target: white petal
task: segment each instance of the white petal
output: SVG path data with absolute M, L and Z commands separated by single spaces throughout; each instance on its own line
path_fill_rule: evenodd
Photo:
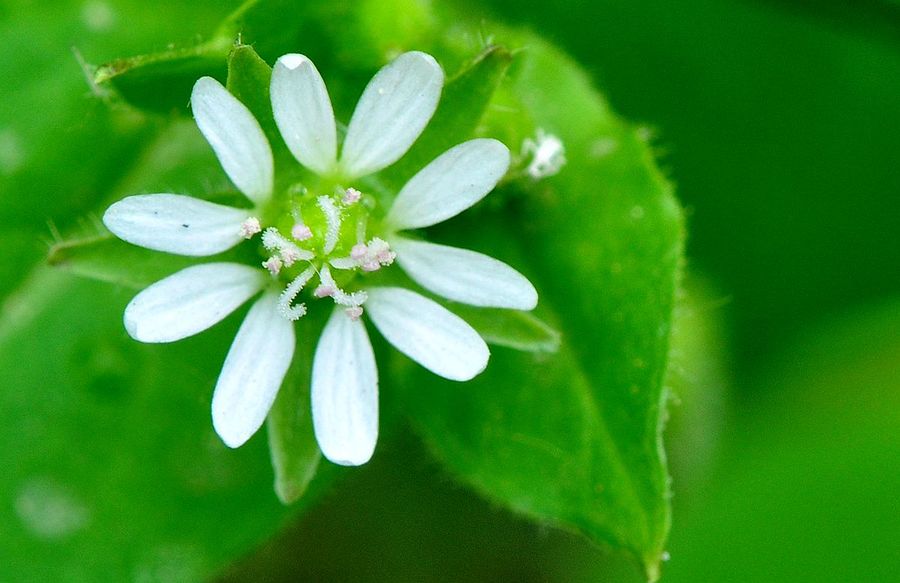
M 335 119 L 332 107 L 323 79 L 314 65 L 307 57 L 297 54 L 287 54 L 278 59 L 273 70 L 270 88 L 274 119 L 288 147 L 296 159 L 303 165 L 319 174 L 324 174 L 332 169 L 336 160 L 337 144 Z
M 339 308 L 334 310 L 323 331 L 315 352 L 312 374 L 311 403 L 315 434 L 320 448 L 325 457 L 336 464 L 356 466 L 366 463 L 373 454 L 378 434 L 378 377 L 373 351 L 363 322 L 353 320 Z
M 536 306 L 538 298 L 536 290 L 527 278 L 506 264 L 489 256 L 465 249 L 394 237 L 390 243 L 397 255 L 396 259 L 409 276 L 423 287 L 448 299 L 476 306 L 529 310 Z
M 387 222 L 396 229 L 407 229 L 431 226 L 454 216 L 474 205 L 490 192 L 507 171 L 510 161 L 509 150 L 505 145 L 495 139 L 474 139 L 455 146 L 437 158 L 416 174 L 401 190 L 388 213 Z
M 236 187 L 250 199 L 257 203 L 265 202 L 271 195 L 273 184 L 273 160 L 271 150 L 261 127 L 248 108 L 229 92 L 217 81 L 210 77 L 202 77 L 194 85 L 191 97 L 191 105 L 197 125 L 215 152 L 223 168 Z
M 133 195 L 113 204 L 104 213 L 103 222 L 111 232 L 121 239 L 133 244 L 150 249 L 188 256 L 209 256 L 229 249 L 241 241 L 240 224 L 251 215 L 249 211 L 216 204 L 186 196 L 171 194 Z
M 378 171 L 396 161 L 406 152 L 421 133 L 431 118 L 437 106 L 444 80 L 443 72 L 432 56 L 420 52 L 407 52 L 380 70 L 367 86 L 353 114 L 342 150 L 341 164 L 345 172 L 352 177 L 359 177 Z
M 126 329 L 130 336 L 139 341 L 151 343 L 172 342 L 198 333 L 218 323 L 262 288 L 264 281 L 262 270 L 234 263 L 209 263 L 186 268 L 149 286 L 132 299 L 125 310 L 124 321 Z
M 435 374 L 451 380 L 462 381 L 470 380 L 485 369 L 489 356 L 488 347 L 476 331 L 464 321 L 435 302 L 411 291 L 401 288 L 370 288 L 365 308 L 372 321 L 386 339 L 399 350 Z
M 265 293 L 252 307 L 245 318 L 229 350 L 216 386 L 212 402 L 212 415 L 214 428 L 226 445 L 235 449 L 245 443 L 262 425 L 274 401 L 291 362 L 295 346 L 295 337 L 293 324 L 279 314 L 277 307 L 278 295 L 273 293 Z

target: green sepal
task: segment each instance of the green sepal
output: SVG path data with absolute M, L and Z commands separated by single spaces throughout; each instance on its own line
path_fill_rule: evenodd
M 283 504 L 292 504 L 303 496 L 318 470 L 321 454 L 314 435 L 311 412 L 310 385 L 315 342 L 322 327 L 322 310 L 318 310 L 299 320 L 295 325 L 297 343 L 291 367 L 283 382 L 275 402 L 268 415 L 267 424 L 270 453 L 275 475 L 275 492 Z
M 532 313 L 515 310 L 488 308 L 480 308 L 459 304 L 453 304 L 447 308 L 462 318 L 474 328 L 485 341 L 491 344 L 527 352 L 546 353 L 553 353 L 559 350 L 561 339 L 561 333 Z
M 79 276 L 115 284 L 134 289 L 142 289 L 155 282 L 184 268 L 198 263 L 198 258 L 172 255 L 135 246 L 116 238 L 111 234 L 108 233 L 63 241 L 53 244 L 48 251 L 47 260 L 49 265 Z
M 111 87 L 124 99 L 135 106 L 156 112 L 186 111 L 192 87 L 199 77 L 211 76 L 223 82 L 226 76 L 226 58 L 232 43 L 228 38 L 216 38 L 191 48 L 179 48 L 153 54 L 125 58 L 97 67 L 93 75 L 93 81 L 100 89 Z
M 233 48 L 228 58 L 228 74 L 226 88 L 249 109 L 262 128 L 273 150 L 282 143 L 282 139 L 275 123 L 270 96 L 270 85 L 272 69 L 256 52 L 253 47 L 246 45 L 238 45 Z

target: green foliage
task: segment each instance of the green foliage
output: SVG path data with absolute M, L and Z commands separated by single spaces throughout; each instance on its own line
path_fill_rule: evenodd
M 684 205 L 696 210 L 691 219 L 690 254 L 696 267 L 714 275 L 729 298 L 735 337 L 735 366 L 738 374 L 749 374 L 802 328 L 848 305 L 887 297 L 900 291 L 900 270 L 885 267 L 897 263 L 897 218 L 900 214 L 900 172 L 896 172 L 900 133 L 885 129 L 900 127 L 900 40 L 898 3 L 878 0 L 855 2 L 788 0 L 690 0 L 686 2 L 614 0 L 560 0 L 551 11 L 534 3 L 527 9 L 520 0 L 488 0 L 500 16 L 531 25 L 551 36 L 588 68 L 620 113 L 652 124 Z
M 737 571 L 744 582 L 801 581 L 831 582 L 892 580 L 900 568 L 900 555 L 889 551 L 900 537 L 896 494 L 900 488 L 900 439 L 896 430 L 900 423 L 900 303 L 896 299 L 830 319 L 795 339 L 787 351 L 764 368 L 751 389 L 759 398 L 742 402 L 741 414 L 723 432 L 712 478 L 688 501 L 680 500 L 671 548 L 672 562 L 665 579 L 674 583 L 727 580 Z
M 425 0 L 263 0 L 246 3 L 223 20 L 239 0 L 149 3 L 132 0 L 7 1 L 0 6 L 0 26 L 8 58 L 0 61 L 5 93 L 0 101 L 0 432 L 0 499 L 0 581 L 205 580 L 238 561 L 231 580 L 467 580 L 638 581 L 642 575 L 610 547 L 629 549 L 652 576 L 663 544 L 672 554 L 665 581 L 886 581 L 897 572 L 898 441 L 896 216 L 900 65 L 897 0 L 831 1 L 652 0 L 433 2 Z M 196 338 L 170 346 L 138 345 L 123 332 L 121 310 L 136 290 L 194 261 L 130 246 L 106 234 L 98 220 L 107 204 L 129 194 L 172 191 L 229 203 L 239 200 L 189 116 L 189 89 L 202 74 L 226 81 L 259 117 L 276 152 L 279 179 L 296 180 L 298 170 L 271 124 L 266 81 L 271 63 L 284 52 L 304 52 L 324 74 L 340 121 L 346 122 L 370 74 L 402 50 L 423 49 L 437 56 L 449 76 L 438 114 L 408 157 L 376 178 L 385 197 L 444 148 L 474 136 L 498 137 L 514 150 L 513 169 L 501 188 L 477 207 L 425 236 L 498 256 L 523 271 L 538 285 L 542 301 L 534 315 L 449 305 L 492 342 L 492 364 L 475 383 L 441 383 L 380 343 L 382 439 L 370 465 L 346 471 L 321 460 L 309 426 L 309 355 L 322 322 L 299 322 L 297 358 L 262 435 L 237 452 L 225 448 L 210 429 L 209 403 L 216 376 L 243 311 Z M 613 117 L 578 69 L 537 38 L 500 29 L 478 13 L 485 4 L 498 9 L 497 17 L 530 23 L 576 57 L 621 113 L 654 125 L 655 142 L 692 213 L 691 264 L 714 284 L 689 288 L 669 323 L 680 241 L 679 213 L 651 161 L 647 135 Z M 520 146 L 539 127 L 564 138 L 569 162 L 558 176 L 532 182 Z M 674 416 L 666 435 L 675 488 L 675 527 L 667 544 L 666 472 L 657 446 L 663 386 L 670 387 Z M 302 519 L 272 542 L 274 530 L 302 513 Z M 48 254 L 56 272 L 38 266 Z
M 567 583 L 641 583 L 643 576 L 632 562 L 603 551 L 582 536 L 537 524 L 510 512 L 449 479 L 411 432 L 405 431 L 383 446 L 382 451 L 368 464 L 349 473 L 317 506 L 263 545 L 259 551 L 230 565 L 218 583 L 237 583 L 260 580 L 277 582 L 345 580 L 359 583 L 406 582 L 410 581 L 469 582 L 501 581 Z
M 269 65 L 280 53 L 304 51 L 318 62 L 343 120 L 368 77 L 397 50 L 428 49 L 440 57 L 450 78 L 432 124 L 403 162 L 376 178 L 390 196 L 405 179 L 446 148 L 477 135 L 502 138 L 515 154 L 514 171 L 490 201 L 431 235 L 504 258 L 527 273 L 541 293 L 541 317 L 488 310 L 459 309 L 496 347 L 487 371 L 474 382 L 459 385 L 441 381 L 379 345 L 383 397 L 382 435 L 390 435 L 397 421 L 408 417 L 449 472 L 492 500 L 540 522 L 573 529 L 636 558 L 650 579 L 656 579 L 669 525 L 668 484 L 660 437 L 669 333 L 682 244 L 681 212 L 638 130 L 613 115 L 576 65 L 537 37 L 495 28 L 494 45 L 472 44 L 469 32 L 445 27 L 455 16 L 430 12 L 425 2 L 397 0 L 346 5 L 326 2 L 249 2 L 201 43 L 120 61 L 98 68 L 93 78 L 117 105 L 107 116 L 127 119 L 117 159 L 99 157 L 109 175 L 94 167 L 91 199 L 71 204 L 73 211 L 100 213 L 112 199 L 138 192 L 174 192 L 214 198 L 228 188 L 194 127 L 183 121 L 163 121 L 145 112 L 185 111 L 191 84 L 201 75 L 226 76 L 228 86 L 257 116 L 275 147 L 281 149 L 268 100 Z M 127 339 L 119 321 L 127 293 L 43 272 L 18 288 L 13 306 L 0 321 L 0 369 L 7 377 L 24 364 L 29 371 L 2 405 L 7 442 L 22 442 L 7 454 L 27 460 L 5 486 L 10 497 L 25 499 L 8 519 L 23 537 L 7 575 L 28 578 L 27 555 L 51 551 L 43 531 L 56 520 L 61 552 L 42 566 L 53 579 L 64 573 L 76 552 L 91 556 L 72 577 L 86 580 L 100 572 L 125 579 L 144 569 L 175 569 L 173 578 L 202 578 L 270 533 L 286 515 L 272 497 L 260 438 L 238 452 L 227 450 L 213 435 L 207 414 L 211 389 L 237 322 L 237 316 L 199 337 L 168 347 L 138 345 Z M 298 326 L 298 353 L 268 421 L 268 435 L 278 497 L 302 510 L 327 489 L 336 472 L 321 460 L 311 431 L 308 388 L 310 361 L 320 323 L 311 319 Z M 187 260 L 137 249 L 95 231 L 53 244 L 49 261 L 72 272 L 133 289 L 183 267 Z M 540 129 L 557 134 L 565 142 L 568 164 L 558 176 L 536 182 L 522 173 L 529 157 L 520 147 Z M 33 513 L 54 495 L 66 520 Z M 61 351 L 53 366 L 42 367 L 40 345 Z M 127 525 L 121 537 L 103 537 L 121 522 Z M 66 194 L 77 186 L 64 176 L 58 186 Z M 28 410 L 34 398 L 46 407 Z
M 109 286 L 41 270 L 24 283 L 5 307 L 0 332 L 0 373 L 4 379 L 15 379 L 15 389 L 2 392 L 2 462 L 6 471 L 0 486 L 0 497 L 10 502 L 1 507 L 3 560 L 0 564 L 0 579 L 88 581 L 139 578 L 201 580 L 273 530 L 286 512 L 271 495 L 264 444 L 258 441 L 236 453 L 223 447 L 211 429 L 209 407 L 212 386 L 237 323 L 234 318 L 217 331 L 175 347 L 139 345 L 125 335 L 120 319 L 129 295 Z M 228 513 L 227 528 L 222 525 L 223 509 Z
M 581 530 L 596 540 L 629 550 L 641 561 L 651 579 L 656 577 L 668 530 L 668 483 L 661 450 L 662 379 L 666 369 L 669 329 L 682 241 L 681 215 L 668 186 L 655 169 L 644 143 L 634 129 L 614 118 L 577 69 L 559 53 L 530 36 L 505 85 L 497 108 L 487 117 L 487 135 L 506 130 L 508 143 L 517 144 L 539 127 L 560 135 L 566 144 L 569 163 L 559 175 L 537 184 L 519 180 L 505 194 L 516 212 L 477 217 L 479 223 L 503 223 L 493 237 L 478 232 L 470 223 L 454 241 L 479 240 L 483 249 L 513 248 L 538 288 L 545 308 L 553 312 L 564 337 L 559 353 L 547 359 L 498 349 L 486 373 L 464 387 L 439 382 L 427 393 L 420 390 L 421 373 L 407 395 L 414 420 L 438 456 L 456 473 L 488 496 L 526 514 Z

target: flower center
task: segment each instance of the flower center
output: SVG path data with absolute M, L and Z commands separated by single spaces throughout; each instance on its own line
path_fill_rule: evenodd
M 392 264 L 396 255 L 385 240 L 378 237 L 368 238 L 369 219 L 375 206 L 374 199 L 353 188 L 337 188 L 333 194 L 314 196 L 301 188 L 295 190 L 289 209 L 272 225 L 264 227 L 257 217 L 249 217 L 241 224 L 240 232 L 247 240 L 260 233 L 265 260 L 260 263 L 271 275 L 273 280 L 284 285 L 279 302 L 279 310 L 284 317 L 292 321 L 303 317 L 307 313 L 306 303 L 296 301 L 303 290 L 312 290 L 307 296 L 316 299 L 331 298 L 336 305 L 343 306 L 348 316 L 355 320 L 361 317 L 367 296 L 366 291 L 349 289 L 360 274 L 375 272 Z M 313 288 L 310 284 L 317 277 L 319 284 Z

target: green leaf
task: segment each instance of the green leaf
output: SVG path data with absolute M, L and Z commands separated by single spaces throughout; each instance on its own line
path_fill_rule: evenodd
M 245 26 L 262 36 L 267 36 L 267 29 L 292 30 L 297 19 L 305 16 L 306 12 L 297 9 L 296 3 L 287 11 L 288 5 L 284 4 L 284 19 L 277 28 L 263 18 L 263 26 L 258 28 L 258 20 L 264 15 L 274 18 L 276 13 L 270 4 L 249 0 L 223 21 L 207 40 L 188 46 L 174 47 L 159 52 L 118 59 L 95 68 L 91 72 L 92 83 L 104 90 L 112 90 L 131 104 L 152 111 L 186 111 L 192 87 L 199 77 L 210 76 L 225 82 L 229 68 L 229 62 L 236 51 L 240 60 L 247 58 L 247 53 L 239 50 L 244 46 L 241 42 L 241 32 Z
M 321 456 L 313 431 L 311 412 L 310 387 L 314 341 L 322 327 L 321 318 L 315 318 L 316 312 L 298 321 L 296 327 L 298 341 L 291 368 L 279 392 L 267 421 L 270 451 L 275 474 L 275 490 L 280 500 L 286 504 L 294 503 L 303 496 L 316 473 Z
M 0 461 L 5 469 L 0 485 L 0 496 L 10 502 L 1 506 L 3 560 L 0 564 L 0 581 L 50 580 L 83 581 L 161 578 L 177 580 L 205 580 L 233 557 L 244 552 L 274 530 L 286 513 L 272 494 L 264 439 L 261 435 L 238 451 L 227 449 L 212 431 L 209 406 L 213 385 L 238 322 L 239 315 L 197 337 L 172 346 L 139 344 L 126 336 L 120 319 L 130 294 L 104 284 L 73 278 L 58 271 L 40 270 L 5 304 L 0 329 L 0 376 L 15 383 L 0 395 Z M 228 528 L 222 528 L 223 513 L 227 513 Z
M 132 105 L 153 111 L 186 111 L 192 87 L 198 78 L 208 75 L 224 82 L 235 57 L 243 66 L 256 65 L 242 42 L 242 33 L 248 28 L 250 37 L 275 38 L 277 44 L 285 39 L 271 31 L 289 31 L 292 38 L 298 25 L 307 15 L 302 5 L 292 2 L 264 2 L 249 0 L 226 18 L 206 40 L 189 46 L 175 47 L 159 52 L 118 59 L 95 68 L 92 72 L 92 81 L 100 88 L 113 90 Z M 234 90 L 241 92 L 237 85 Z
M 494 232 L 482 227 L 498 217 L 484 213 L 452 226 L 454 241 L 480 239 L 484 248 L 526 261 L 509 261 L 536 281 L 544 310 L 552 311 L 564 334 L 560 352 L 546 359 L 497 348 L 485 373 L 466 385 L 441 382 L 422 392 L 411 382 L 406 398 L 411 417 L 438 457 L 455 473 L 487 496 L 529 516 L 583 532 L 595 541 L 625 549 L 641 563 L 649 580 L 657 579 L 669 526 L 668 480 L 661 443 L 662 411 L 670 329 L 683 237 L 681 212 L 639 132 L 613 116 L 580 71 L 565 56 L 533 37 L 523 38 L 529 49 L 519 55 L 487 121 L 486 135 L 503 135 L 511 147 L 534 134 L 538 127 L 562 137 L 569 163 L 558 175 L 541 182 L 519 181 L 503 193 L 513 208 L 503 214 L 508 228 Z
M 559 332 L 531 313 L 513 310 L 482 308 L 477 308 L 460 304 L 447 305 L 450 310 L 464 319 L 489 343 L 528 352 L 555 352 L 559 349 L 561 338 Z

